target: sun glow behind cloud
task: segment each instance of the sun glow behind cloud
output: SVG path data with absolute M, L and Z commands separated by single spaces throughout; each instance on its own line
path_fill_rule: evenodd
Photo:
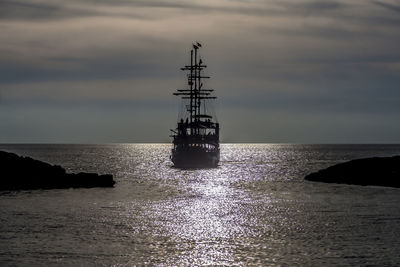
M 0 142 L 154 142 L 167 141 L 168 129 L 173 127 L 178 100 L 170 96 L 174 89 L 184 85 L 184 79 L 178 68 L 187 62 L 187 53 L 193 40 L 204 42 L 203 57 L 213 78 L 209 82 L 219 96 L 217 112 L 222 124 L 222 133 L 225 141 L 254 142 L 399 142 L 400 130 L 398 123 L 400 93 L 398 87 L 400 80 L 400 53 L 397 46 L 400 41 L 400 4 L 395 1 L 192 1 L 37 1 L 22 0 L 18 1 L 3 1 L 0 5 L 0 52 L 0 104 L 2 127 Z M 49 134 L 56 126 L 64 131 Z M 92 133 L 89 127 L 93 121 L 97 122 Z M 69 121 L 69 130 L 65 133 L 65 121 Z M 113 131 L 112 127 L 131 132 Z M 158 122 L 153 125 L 149 128 L 149 121 Z M 82 135 L 82 124 L 87 128 Z M 97 118 L 100 111 L 103 120 Z

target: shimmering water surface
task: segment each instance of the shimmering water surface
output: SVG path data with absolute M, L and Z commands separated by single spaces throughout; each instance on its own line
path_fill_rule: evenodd
M 0 145 L 0 149 L 28 156 L 54 164 L 61 165 L 71 172 L 83 171 L 114 174 L 117 185 L 113 188 L 21 191 L 0 193 L 0 265 L 7 265 L 160 265 L 315 265 L 400 265 L 400 189 L 315 183 L 302 180 L 307 173 L 350 159 L 374 156 L 386 156 L 400 154 L 400 145 L 314 145 L 222 144 L 220 167 L 213 169 L 183 170 L 172 168 L 169 156 L 171 146 L 167 144 L 118 144 L 114 145 Z

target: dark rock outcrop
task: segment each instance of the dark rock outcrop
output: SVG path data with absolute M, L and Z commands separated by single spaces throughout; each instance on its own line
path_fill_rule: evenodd
M 353 160 L 344 163 L 338 164 L 308 175 L 305 178 L 306 180 L 330 183 L 336 183 L 360 185 L 370 185 L 394 187 L 400 187 L 400 156 L 395 156 L 393 157 L 378 157 Z
M 65 169 L 60 166 L 50 164 L 27 157 L 21 157 L 15 154 L 2 151 L 0 151 L 0 190 L 13 190 L 36 189 L 76 188 L 105 187 L 112 187 L 115 183 L 112 175 L 100 175 L 93 173 L 84 173 L 72 174 L 66 173 Z

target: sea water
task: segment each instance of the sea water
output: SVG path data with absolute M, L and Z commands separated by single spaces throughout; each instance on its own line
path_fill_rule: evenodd
M 346 266 L 363 265 L 400 266 L 400 189 L 384 187 L 328 184 L 305 181 L 304 176 L 310 172 L 352 159 L 376 156 L 400 155 L 400 145 L 308 145 L 274 144 L 222 144 L 221 149 L 221 160 L 218 168 L 208 169 L 184 170 L 173 168 L 169 158 L 171 144 L 111 144 L 107 145 L 0 145 L 0 149 L 62 166 L 71 172 L 112 173 L 117 183 L 114 188 L 0 191 L 0 265 L 34 266 L 63 265 L 102 265 L 106 266 L 139 265 L 177 266 L 182 265 L 304 265 L 320 266 L 324 264 Z

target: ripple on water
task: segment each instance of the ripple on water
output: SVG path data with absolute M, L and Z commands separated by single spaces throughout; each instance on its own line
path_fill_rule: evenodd
M 112 189 L 40 190 L 36 191 L 4 192 L 0 195 L 0 262 L 7 265 L 85 265 L 89 264 L 102 265 L 221 265 L 323 265 L 396 265 L 400 264 L 400 242 L 397 237 L 400 233 L 400 214 L 398 189 L 313 183 L 302 180 L 305 174 L 348 159 L 380 155 L 400 154 L 400 146 L 296 145 L 249 144 L 222 145 L 220 166 L 215 169 L 181 170 L 172 167 L 169 159 L 170 145 L 160 144 L 121 144 L 115 145 L 4 145 L 0 148 L 65 166 L 70 171 L 94 171 L 102 173 L 113 173 L 118 184 Z

